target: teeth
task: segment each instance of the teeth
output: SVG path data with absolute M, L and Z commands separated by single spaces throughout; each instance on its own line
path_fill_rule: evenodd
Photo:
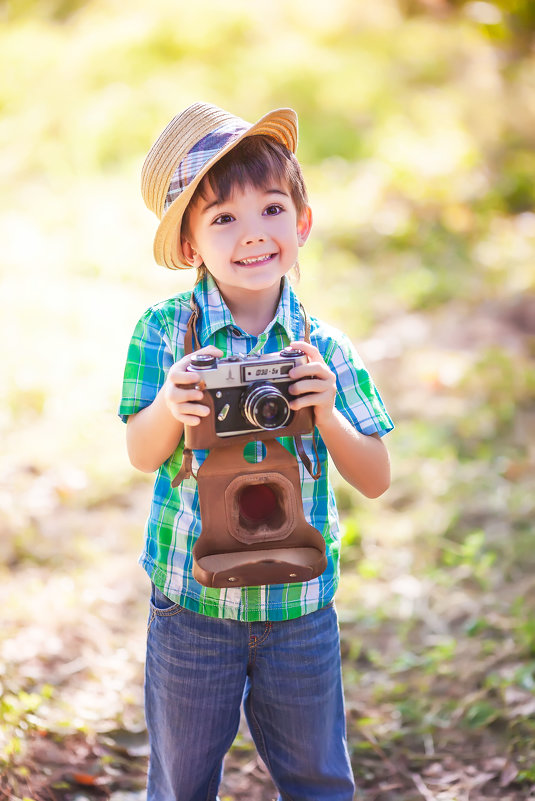
M 253 258 L 244 259 L 240 260 L 240 263 L 245 264 L 250 264 L 259 262 L 264 261 L 269 258 L 269 254 L 267 254 L 262 256 Z

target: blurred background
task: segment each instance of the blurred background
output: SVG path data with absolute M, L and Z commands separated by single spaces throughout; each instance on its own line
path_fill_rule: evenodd
M 4 0 L 0 7 L 0 318 L 3 378 L 0 382 L 0 600 L 3 622 L 0 632 L 0 799 L 141 798 L 146 751 L 141 699 L 147 582 L 136 564 L 152 481 L 129 467 L 122 425 L 116 416 L 125 355 L 134 324 L 148 305 L 192 286 L 193 274 L 168 272 L 151 258 L 156 218 L 144 207 L 139 188 L 140 165 L 153 140 L 176 113 L 196 99 L 215 103 L 252 122 L 274 107 L 293 106 L 300 118 L 299 149 L 315 219 L 312 235 L 300 256 L 299 294 L 308 311 L 344 329 L 356 343 L 397 426 L 388 439 L 393 465 L 393 487 L 382 499 L 369 502 L 334 476 L 344 531 L 343 583 L 338 594 L 352 759 L 363 799 L 534 798 L 535 656 L 533 510 L 535 463 L 535 147 L 535 4 L 529 0 L 355 0 L 231 1 Z M 223 799 L 271 799 L 273 792 L 244 732 L 231 753 Z

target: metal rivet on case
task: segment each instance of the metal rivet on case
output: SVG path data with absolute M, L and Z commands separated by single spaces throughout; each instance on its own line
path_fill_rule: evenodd
M 229 582 L 233 582 L 237 581 L 237 578 L 236 577 L 230 577 L 227 579 Z
M 290 572 L 289 577 L 293 578 L 291 577 L 295 577 L 298 575 L 295 573 L 291 573 Z

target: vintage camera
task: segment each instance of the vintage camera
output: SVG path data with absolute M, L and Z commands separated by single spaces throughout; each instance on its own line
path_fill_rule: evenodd
M 209 406 L 212 414 L 202 419 L 198 426 L 185 428 L 185 445 L 191 448 L 211 448 L 224 444 L 225 440 L 243 435 L 248 439 L 271 439 L 278 436 L 308 433 L 313 429 L 313 415 L 310 407 L 295 412 L 290 409 L 289 402 L 292 398 L 287 389 L 293 381 L 287 375 L 293 367 L 308 362 L 304 351 L 287 348 L 277 353 L 248 356 L 231 355 L 220 359 L 208 354 L 193 355 L 188 370 L 198 373 L 201 378 L 198 386 L 204 394 L 201 402 Z

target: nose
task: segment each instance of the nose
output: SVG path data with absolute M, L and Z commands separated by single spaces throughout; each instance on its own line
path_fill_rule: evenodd
M 267 239 L 263 233 L 254 234 L 250 232 L 243 237 L 242 241 L 244 245 L 249 245 L 257 243 L 262 243 Z
M 265 242 L 267 237 L 261 220 L 254 219 L 246 222 L 243 229 L 242 240 L 242 244 L 248 245 Z

